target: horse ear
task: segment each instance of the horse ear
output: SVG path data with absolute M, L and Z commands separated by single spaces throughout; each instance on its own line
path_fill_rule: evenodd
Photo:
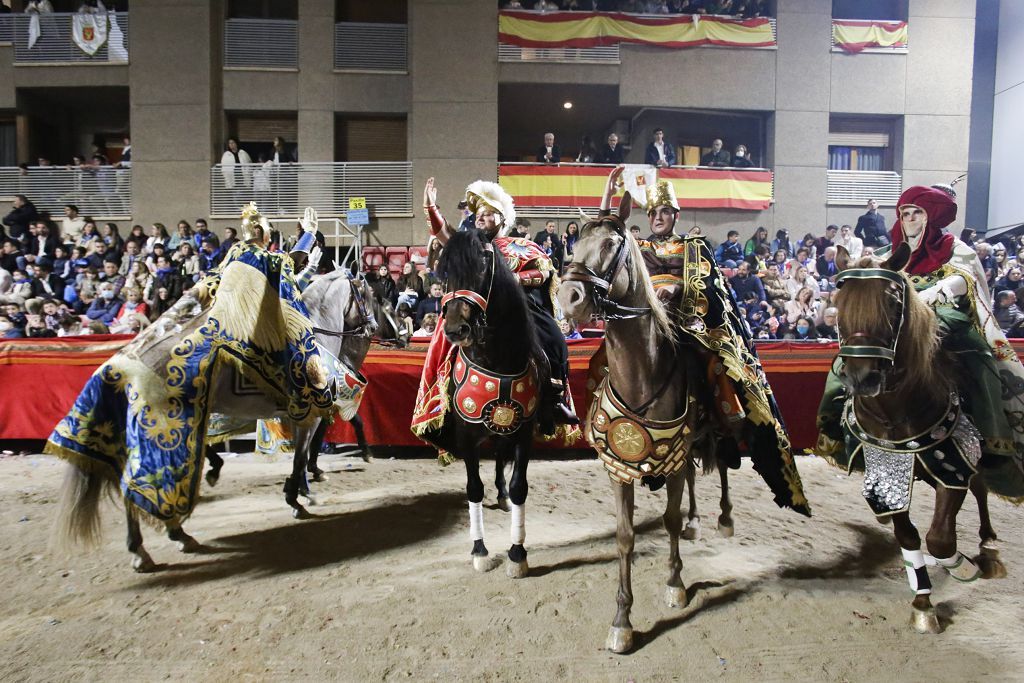
M 840 272 L 849 268 L 851 259 L 849 252 L 843 245 L 837 245 L 837 253 L 835 257 L 835 261 L 837 268 Z
M 899 246 L 894 249 L 890 258 L 881 264 L 885 268 L 898 272 L 906 266 L 910 259 L 911 253 L 911 249 L 906 242 L 902 242 Z
M 632 198 L 630 193 L 627 190 L 620 201 L 617 215 L 624 224 L 628 219 L 632 208 Z

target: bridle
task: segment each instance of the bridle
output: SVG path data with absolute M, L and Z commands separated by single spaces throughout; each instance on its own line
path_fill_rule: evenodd
M 343 319 L 347 317 L 354 305 L 361 322 L 358 326 L 349 330 L 337 331 L 314 326 L 311 330 L 316 334 L 320 334 L 326 336 L 343 338 L 347 337 L 362 336 L 372 337 L 377 327 L 376 319 L 368 309 L 362 291 L 363 278 L 354 278 L 350 273 L 348 277 L 351 295 L 343 313 Z
M 893 333 L 891 339 L 885 340 L 865 332 L 857 331 L 845 338 L 840 331 L 838 357 L 841 361 L 846 358 L 877 358 L 888 364 L 889 372 L 893 367 L 900 335 L 904 321 L 907 304 L 907 281 L 900 273 L 882 268 L 856 268 L 843 271 L 836 279 L 836 287 L 841 288 L 845 282 L 852 280 L 882 280 L 890 283 L 884 292 L 895 301 L 897 306 L 895 321 L 889 320 L 889 326 Z M 868 343 L 859 344 L 850 343 L 861 339 Z M 887 374 L 883 372 L 883 386 Z
M 563 281 L 583 283 L 585 289 L 589 285 L 589 290 L 596 316 L 606 321 L 632 319 L 651 314 L 651 307 L 628 307 L 610 298 L 610 291 L 616 278 L 629 261 L 630 251 L 627 247 L 627 237 L 624 225 L 618 217 L 613 214 L 606 217 L 600 221 L 610 223 L 621 239 L 608 270 L 600 275 L 587 265 L 574 261 L 569 264 L 567 272 L 563 277 Z M 632 290 L 634 285 L 632 270 L 627 268 L 628 279 L 628 291 Z M 588 223 L 580 232 L 581 236 L 587 228 L 600 224 L 600 222 Z
M 478 315 L 470 315 L 471 322 L 475 317 L 476 322 L 471 324 L 476 342 L 482 344 L 483 340 L 482 330 L 487 327 L 487 310 L 491 293 L 493 288 L 495 270 L 493 246 L 488 243 L 483 246 L 485 254 L 486 266 L 488 272 L 484 279 L 488 282 L 485 294 L 469 289 L 460 289 L 445 293 L 441 301 L 441 313 L 443 317 L 449 303 L 453 301 L 462 301 L 468 304 L 470 309 Z

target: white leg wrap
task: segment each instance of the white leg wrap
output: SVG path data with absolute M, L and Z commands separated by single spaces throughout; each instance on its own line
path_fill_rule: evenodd
M 946 570 L 954 579 L 964 582 L 969 582 L 979 577 L 980 573 L 980 569 L 976 566 L 972 560 L 960 552 L 956 552 L 954 555 L 948 558 L 935 558 L 935 562 Z
M 482 502 L 475 503 L 469 502 L 470 529 L 470 535 L 472 541 L 482 540 L 484 538 L 483 515 L 483 506 Z
M 525 502 L 521 505 L 511 504 L 511 525 L 510 529 L 511 543 L 514 545 L 522 545 L 525 541 Z
M 928 579 L 925 558 L 924 554 L 922 550 L 910 550 L 901 548 L 909 584 L 912 590 L 918 595 L 931 594 L 931 588 L 930 580 Z

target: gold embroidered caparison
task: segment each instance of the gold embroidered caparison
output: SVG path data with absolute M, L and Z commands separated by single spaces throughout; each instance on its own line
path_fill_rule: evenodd
M 587 422 L 586 438 L 598 454 L 611 476 L 626 484 L 646 476 L 669 476 L 681 470 L 685 464 L 694 439 L 692 424 L 692 401 L 688 401 L 683 415 L 670 421 L 657 421 L 644 418 L 631 412 L 616 393 L 611 385 L 609 377 L 604 378 L 591 405 Z

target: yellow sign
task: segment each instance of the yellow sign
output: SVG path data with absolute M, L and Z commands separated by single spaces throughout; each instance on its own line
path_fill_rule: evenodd
M 351 210 L 366 209 L 366 201 L 365 197 L 349 197 L 349 209 Z

